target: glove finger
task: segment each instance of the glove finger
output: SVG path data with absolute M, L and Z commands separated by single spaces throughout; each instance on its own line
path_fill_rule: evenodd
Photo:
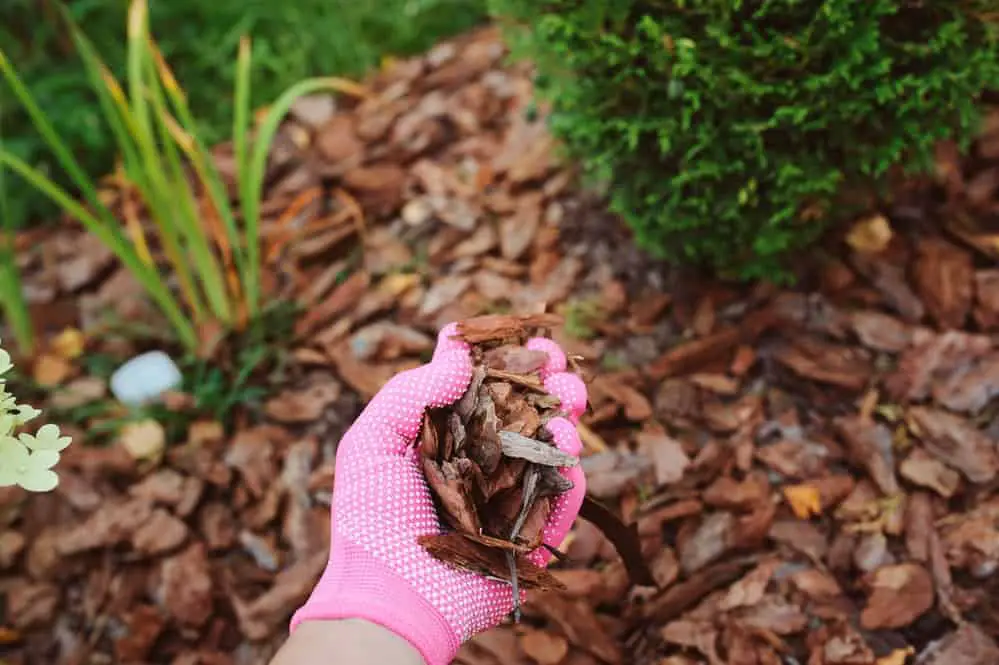
M 436 347 L 435 348 L 432 362 L 436 360 L 440 355 L 451 352 L 458 351 L 470 352 L 470 345 L 462 340 L 452 337 L 458 332 L 458 327 L 456 322 L 451 322 L 442 328 L 438 334 Z
M 562 474 L 572 481 L 574 487 L 553 500 L 551 512 L 543 534 L 543 542 L 550 547 L 557 548 L 562 544 L 576 520 L 586 493 L 586 479 L 582 469 L 578 467 L 573 467 Z M 538 566 L 546 566 L 554 555 L 545 547 L 540 547 L 528 555 L 529 559 Z
M 567 371 L 567 359 L 561 347 L 551 339 L 538 337 L 529 340 L 526 345 L 528 349 L 547 352 L 548 362 L 542 367 L 540 374 L 547 391 L 559 399 L 563 408 L 575 423 L 586 410 L 587 394 L 585 385 L 579 376 Z
M 537 351 L 545 351 L 548 355 L 548 361 L 541 369 L 540 373 L 543 381 L 552 375 L 565 372 L 567 367 L 567 359 L 562 349 L 557 343 L 550 339 L 546 338 L 537 337 L 529 340 L 526 344 L 526 348 Z
M 401 452 L 411 445 L 418 433 L 422 423 L 424 411 L 429 408 L 437 408 L 451 404 L 458 400 L 467 388 L 471 380 L 472 366 L 469 354 L 466 350 L 456 349 L 436 354 L 432 362 L 419 367 L 401 372 L 388 381 L 367 406 L 354 425 L 377 435 L 366 438 L 371 445 L 387 452 Z
M 586 480 L 582 467 L 577 465 L 559 470 L 563 475 L 573 483 L 573 488 L 555 498 L 552 504 L 552 508 L 543 532 L 543 542 L 553 548 L 561 545 L 576 519 L 586 493 Z M 577 457 L 583 447 L 574 424 L 563 418 L 556 418 L 548 423 L 547 428 L 552 434 L 558 449 Z M 553 555 L 544 547 L 540 547 L 529 555 L 532 562 L 540 566 L 547 565 Z
M 544 382 L 545 390 L 552 395 L 558 398 L 560 402 L 560 408 L 568 414 L 569 418 L 573 423 L 578 422 L 585 411 L 587 406 L 587 390 L 584 382 L 578 375 L 568 372 L 560 372 L 549 376 Z

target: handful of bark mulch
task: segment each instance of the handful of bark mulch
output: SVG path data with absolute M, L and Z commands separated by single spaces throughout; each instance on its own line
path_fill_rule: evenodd
M 525 555 L 542 545 L 542 535 L 554 498 L 572 488 L 572 483 L 559 472 L 559 467 L 576 466 L 578 459 L 558 450 L 545 426 L 553 417 L 565 415 L 557 398 L 545 392 L 540 376 L 548 354 L 524 347 L 528 338 L 544 334 L 562 321 L 552 313 L 520 316 L 491 315 L 460 321 L 456 334 L 472 346 L 474 369 L 470 386 L 460 400 L 450 407 L 427 411 L 419 442 L 425 477 L 438 505 L 439 516 L 453 531 L 441 535 L 423 536 L 419 541 L 436 559 L 513 585 L 515 618 L 519 612 L 519 588 L 557 589 L 563 586 L 547 570 L 531 563 Z M 609 530 L 627 534 L 627 528 L 618 521 Z

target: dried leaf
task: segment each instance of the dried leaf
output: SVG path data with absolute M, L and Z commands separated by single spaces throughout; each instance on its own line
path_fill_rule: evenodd
M 660 636 L 667 643 L 697 650 L 704 655 L 712 665 L 719 665 L 723 662 L 718 655 L 717 647 L 718 631 L 712 622 L 695 620 L 681 619 L 669 623 L 660 630 Z
M 72 372 L 72 366 L 63 356 L 47 354 L 43 353 L 38 356 L 32 368 L 32 376 L 35 382 L 44 387 L 52 387 L 60 385 L 69 377 Z
M 458 300 L 461 295 L 471 286 L 471 277 L 463 275 L 457 275 L 442 279 L 433 285 L 424 296 L 420 309 L 420 315 L 427 317 L 431 316 L 439 312 L 448 305 Z
M 749 315 L 738 327 L 731 327 L 673 348 L 650 364 L 646 371 L 650 377 L 659 380 L 688 373 L 727 353 L 741 344 L 749 343 L 765 331 L 777 324 L 779 318 L 772 309 L 764 309 Z
M 270 636 L 280 627 L 285 628 L 288 617 L 305 602 L 328 562 L 328 552 L 324 551 L 296 563 L 278 574 L 269 590 L 249 601 L 233 597 L 233 606 L 242 632 L 249 640 L 259 640 Z
M 966 420 L 944 411 L 922 407 L 912 407 L 907 413 L 906 418 L 910 428 L 916 436 L 920 438 L 929 452 L 945 463 L 963 473 L 968 480 L 974 483 L 985 483 L 991 481 L 999 469 L 999 459 L 994 445 L 987 436 Z
M 894 463 L 891 431 L 885 426 L 870 420 L 866 420 L 858 416 L 836 418 L 834 424 L 841 438 L 846 442 L 851 458 L 866 469 L 881 491 L 888 495 L 897 494 L 900 489 L 894 473 Z
M 688 575 L 697 571 L 716 560 L 729 549 L 736 523 L 731 513 L 718 511 L 710 514 L 701 521 L 697 529 L 688 540 L 680 545 L 680 560 L 682 569 Z
M 874 663 L 875 656 L 862 637 L 854 630 L 847 626 L 837 626 L 839 634 L 833 635 L 821 645 L 820 654 L 822 665 L 869 665 Z
M 915 665 L 991 665 L 999 660 L 999 649 L 994 640 L 979 627 L 972 623 L 964 623 L 948 635 L 927 645 L 917 658 Z
M 513 260 L 517 259 L 528 249 L 536 234 L 541 222 L 541 198 L 536 196 L 525 196 L 520 199 L 520 203 L 512 216 L 503 218 L 500 222 L 500 246 L 503 257 Z
M 46 583 L 33 583 L 23 579 L 18 579 L 6 589 L 6 599 L 5 614 L 13 624 L 14 628 L 21 630 L 38 627 L 50 622 L 54 616 L 60 600 L 60 591 L 57 586 Z
M 867 572 L 874 571 L 895 561 L 888 549 L 888 543 L 885 533 L 877 532 L 863 534 L 853 550 L 853 558 L 854 564 L 860 571 Z
M 107 505 L 76 526 L 61 530 L 56 540 L 59 552 L 67 555 L 104 547 L 109 547 L 126 541 L 141 527 L 146 524 L 153 512 L 151 504 L 141 498 L 125 502 Z
M 119 439 L 120 443 L 134 460 L 144 460 L 157 461 L 162 457 L 166 443 L 166 432 L 158 421 L 151 419 L 146 419 L 141 421 L 131 422 L 122 427 Z
M 278 474 L 274 458 L 275 430 L 262 427 L 258 427 L 240 431 L 227 448 L 223 458 L 225 465 L 237 469 L 251 495 L 257 497 L 263 496 Z
M 819 492 L 814 486 L 807 484 L 793 485 L 783 487 L 783 491 L 785 498 L 795 515 L 799 519 L 806 520 L 812 517 L 820 515 L 822 511 L 822 504 Z
M 215 502 L 207 504 L 202 510 L 200 517 L 200 532 L 203 536 L 207 547 L 210 551 L 224 550 L 232 546 L 236 539 L 237 529 L 235 517 L 231 509 L 223 503 Z
M 895 649 L 888 655 L 878 659 L 875 665 L 906 665 L 907 658 L 915 653 L 914 649 L 910 646 L 902 649 Z
M 812 524 L 795 520 L 786 519 L 777 521 L 772 524 L 769 531 L 769 537 L 775 541 L 786 545 L 804 554 L 816 562 L 824 560 L 829 548 L 828 540 L 825 534 Z
M 723 476 L 710 485 L 704 492 L 703 499 L 706 504 L 724 509 L 743 511 L 752 511 L 769 500 L 771 491 L 770 484 L 765 474 L 755 472 L 748 475 L 744 480 L 740 481 L 728 476 Z
M 659 485 L 668 485 L 679 481 L 690 464 L 690 460 L 679 441 L 670 437 L 660 429 L 655 430 L 644 430 L 638 434 L 638 442 L 642 449 L 653 461 L 656 471 L 656 480 Z
M 663 547 L 656 555 L 650 563 L 650 570 L 653 577 L 658 588 L 663 589 L 674 583 L 679 576 L 680 572 L 679 562 L 673 550 L 668 547 Z
M 864 345 L 873 349 L 894 353 L 900 352 L 909 346 L 913 338 L 913 332 L 911 327 L 896 318 L 880 312 L 871 310 L 859 310 L 851 313 L 850 318 L 853 329 L 857 336 Z
M 893 231 L 886 217 L 880 214 L 873 214 L 857 221 L 851 228 L 846 237 L 846 243 L 856 251 L 867 253 L 879 253 L 885 250 L 893 237 Z
M 340 384 L 332 381 L 317 384 L 300 391 L 287 391 L 269 400 L 265 406 L 265 412 L 271 419 L 284 423 L 307 423 L 312 422 L 320 418 L 328 407 L 338 399 L 341 393 Z
M 974 317 L 980 327 L 985 330 L 994 329 L 999 323 L 999 270 L 992 269 L 988 270 L 980 270 L 975 273 L 975 284 L 976 304 L 974 312 Z
M 132 546 L 139 555 L 152 555 L 162 553 L 176 548 L 186 540 L 188 533 L 188 529 L 185 523 L 163 509 L 155 509 L 150 516 L 131 536 Z
M 959 474 L 920 448 L 916 448 L 900 465 L 899 470 L 903 477 L 914 484 L 931 489 L 945 498 L 951 498 L 960 486 L 960 478 Z
M 213 615 L 213 580 L 203 546 L 196 542 L 179 554 L 163 560 L 160 569 L 160 583 L 158 595 L 166 611 L 178 622 L 183 625 L 197 627 L 202 625 Z
M 882 257 L 875 257 L 858 254 L 853 257 L 853 262 L 858 271 L 865 275 L 884 298 L 887 304 L 894 309 L 906 320 L 915 323 L 921 320 L 925 313 L 924 304 L 909 286 L 905 266 L 886 260 Z
M 907 551 L 911 559 L 924 563 L 930 560 L 930 539 L 934 532 L 934 519 L 932 502 L 929 494 L 925 492 L 914 492 L 906 503 L 905 526 L 905 539 Z
M 873 573 L 867 582 L 872 590 L 866 606 L 860 616 L 860 623 L 864 628 L 869 630 L 904 627 L 910 624 L 930 609 L 934 602 L 934 587 L 932 579 L 926 569 L 916 563 L 906 563 L 892 566 L 883 566 Z
M 794 573 L 791 577 L 792 583 L 801 591 L 813 600 L 825 600 L 839 598 L 843 593 L 842 589 L 835 579 L 828 573 L 814 567 Z
M 281 556 L 274 542 L 274 538 L 261 536 L 244 528 L 238 535 L 238 542 L 260 568 L 269 572 L 276 572 L 281 567 Z
M 15 531 L 4 531 L 0 533 L 0 569 L 6 569 L 13 565 L 19 555 L 24 548 L 26 542 L 23 535 Z
M 618 497 L 625 489 L 633 486 L 643 477 L 652 472 L 652 463 L 646 456 L 626 452 L 608 451 L 581 458 L 580 463 L 588 479 L 587 490 L 589 494 L 598 499 L 610 499 Z
M 741 607 L 754 606 L 762 600 L 772 577 L 780 564 L 777 559 L 770 559 L 763 562 L 744 577 L 729 588 L 718 604 L 718 610 L 727 611 Z
M 116 657 L 122 662 L 149 662 L 148 654 L 165 627 L 167 622 L 165 617 L 154 606 L 142 604 L 136 607 L 128 612 L 122 619 L 126 633 L 114 640 L 114 648 Z
M 912 401 L 925 399 L 930 393 L 932 387 L 939 381 L 976 363 L 978 359 L 988 353 L 992 347 L 992 342 L 987 336 L 971 335 L 954 331 L 950 331 L 940 335 L 930 336 L 910 347 L 899 359 L 895 372 L 887 377 L 884 384 L 890 398 L 899 401 Z
M 840 345 L 831 344 L 814 337 L 797 337 L 788 345 L 781 346 L 775 355 L 776 360 L 804 378 L 858 392 L 867 385 L 871 372 L 868 356 L 859 349 Z
M 85 338 L 82 332 L 78 329 L 74 327 L 67 327 L 52 339 L 51 348 L 56 355 L 68 361 L 76 359 L 83 353 L 85 345 Z
M 519 636 L 519 645 L 526 655 L 539 665 L 557 665 L 567 656 L 569 649 L 568 641 L 563 637 L 548 631 L 536 630 L 527 630 Z
M 993 353 L 977 360 L 974 364 L 963 364 L 953 368 L 952 372 L 941 381 L 933 382 L 932 393 L 934 400 L 943 406 L 951 410 L 969 413 L 977 413 L 999 394 L 999 354 Z
M 710 566 L 692 575 L 687 579 L 670 587 L 666 592 L 648 602 L 642 611 L 647 620 L 664 623 L 678 617 L 684 612 L 695 605 L 709 593 L 733 582 L 744 574 L 749 567 L 745 561 L 727 561 Z
M 587 600 L 572 600 L 560 593 L 548 593 L 537 596 L 537 601 L 530 604 L 556 625 L 572 645 L 590 653 L 607 663 L 620 663 L 622 658 L 621 646 L 608 632 L 597 618 L 591 605 Z
M 914 283 L 919 294 L 930 314 L 942 328 L 961 328 L 970 309 L 973 295 L 974 275 L 971 257 L 969 253 L 939 238 L 929 237 L 921 240 L 917 245 L 917 255 L 913 270 Z
M 775 595 L 767 595 L 759 602 L 736 611 L 734 617 L 738 623 L 760 630 L 769 631 L 778 635 L 791 635 L 802 631 L 808 626 L 808 617 L 798 606 L 793 605 L 783 598 Z
M 51 403 L 59 409 L 72 409 L 101 400 L 107 395 L 107 382 L 101 378 L 85 376 L 74 380 L 53 393 Z

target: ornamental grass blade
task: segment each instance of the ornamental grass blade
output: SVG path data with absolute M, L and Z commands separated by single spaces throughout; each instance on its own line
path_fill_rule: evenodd
M 348 80 L 336 77 L 307 79 L 291 86 L 283 92 L 271 106 L 256 131 L 252 149 L 247 151 L 245 160 L 237 161 L 237 166 L 240 170 L 239 181 L 246 184 L 241 187 L 240 200 L 244 223 L 244 233 L 247 240 L 247 258 L 248 268 L 253 274 L 247 285 L 255 290 L 247 293 L 247 299 L 253 308 L 258 307 L 260 295 L 259 288 L 260 250 L 259 237 L 260 215 L 260 202 L 267 161 L 272 143 L 283 120 L 296 100 L 300 97 L 324 90 L 364 97 L 368 94 L 366 88 Z M 248 42 L 245 66 L 249 67 L 250 51 Z
M 33 327 L 21 283 L 20 274 L 15 260 L 14 247 L 15 230 L 8 206 L 5 169 L 0 168 L 0 228 L 2 232 L 0 239 L 0 296 L 4 315 L 14 334 L 18 347 L 22 354 L 29 356 L 33 353 L 35 340 Z M 0 105 L 0 152 L 3 152 L 3 107 Z
M 176 117 L 166 116 L 168 128 L 175 142 L 185 154 L 203 187 L 206 200 L 212 211 L 209 215 L 209 228 L 222 259 L 231 296 L 237 307 L 237 320 L 249 309 L 245 301 L 246 285 L 252 276 L 247 268 L 245 242 L 238 227 L 225 185 L 208 148 L 198 135 L 197 126 L 183 91 L 168 64 L 156 45 L 150 41 L 149 47 L 162 84 Z
M 222 269 L 212 247 L 197 208 L 197 194 L 190 181 L 176 143 L 169 129 L 170 118 L 160 80 L 152 60 L 151 37 L 143 46 L 149 56 L 146 63 L 152 112 L 163 153 L 160 160 L 168 169 L 167 187 L 173 194 L 172 198 L 178 204 L 172 207 L 194 262 L 196 273 L 214 318 L 226 324 L 232 324 L 232 310 Z
M 161 240 L 164 253 L 177 277 L 180 290 L 197 323 L 206 321 L 206 306 L 200 292 L 197 288 L 192 270 L 185 259 L 186 253 L 181 241 L 180 232 L 183 227 L 183 220 L 177 215 L 172 199 L 170 187 L 163 171 L 163 157 L 159 153 L 149 101 L 147 57 L 148 53 L 145 47 L 148 40 L 148 7 L 145 0 L 134 0 L 128 9 L 127 64 L 129 103 L 135 126 L 134 138 L 138 147 L 147 188 L 142 191 Z
M 0 161 L 58 206 L 80 222 L 115 254 L 132 273 L 161 309 L 186 347 L 193 348 L 198 344 L 194 329 L 157 272 L 144 263 L 123 233 L 119 223 L 101 201 L 93 182 L 86 174 L 14 69 L 4 52 L 0 49 L 0 72 L 8 83 L 15 97 L 27 113 L 34 126 L 53 153 L 62 168 L 94 212 L 81 205 L 78 200 L 39 171 L 5 150 L 0 150 Z

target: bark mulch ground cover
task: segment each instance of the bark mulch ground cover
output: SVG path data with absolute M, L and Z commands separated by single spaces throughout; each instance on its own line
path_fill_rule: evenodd
M 335 443 L 362 405 L 393 373 L 426 360 L 440 325 L 487 313 L 557 313 L 566 323 L 553 331 L 588 379 L 591 403 L 580 427 L 589 492 L 636 527 L 655 585 L 633 586 L 616 551 L 595 526 L 580 519 L 551 572 L 564 590 L 530 590 L 521 621 L 477 636 L 458 655 L 463 665 L 585 665 L 631 663 L 666 665 L 984 665 L 999 662 L 999 479 L 999 418 L 999 270 L 992 266 L 994 242 L 971 224 L 992 222 L 999 180 L 999 133 L 987 133 L 967 158 L 942 147 L 937 181 L 909 183 L 893 209 L 865 218 L 815 257 L 797 287 L 730 286 L 672 270 L 641 255 L 599 199 L 577 188 L 575 172 L 560 160 L 532 98 L 529 67 L 507 65 L 498 35 L 488 29 L 439 46 L 422 57 L 393 64 L 369 81 L 369 97 L 346 103 L 314 98 L 299 104 L 272 157 L 264 232 L 271 299 L 292 298 L 305 309 L 262 401 L 245 405 L 229 431 L 207 414 L 187 419 L 178 439 L 156 420 L 133 423 L 104 445 L 88 444 L 114 417 L 85 411 L 105 399 L 107 387 L 97 366 L 147 346 L 121 333 L 123 320 L 157 328 L 132 282 L 90 238 L 67 226 L 22 237 L 27 286 L 41 327 L 82 329 L 83 353 L 64 335 L 35 363 L 33 379 L 54 389 L 46 410 L 77 414 L 62 427 L 76 439 L 63 458 L 60 489 L 46 496 L 4 491 L 0 527 L 1 658 L 8 663 L 159 663 L 215 665 L 263 663 L 283 639 L 291 612 L 303 601 L 326 562 Z M 177 393 L 166 408 L 182 414 L 190 402 Z

